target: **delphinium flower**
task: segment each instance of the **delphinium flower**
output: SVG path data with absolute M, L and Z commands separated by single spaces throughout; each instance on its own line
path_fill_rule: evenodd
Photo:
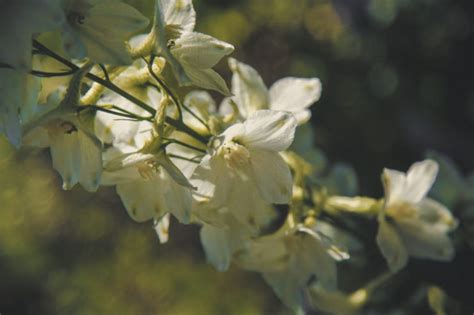
M 245 187 L 250 190 L 255 189 L 259 192 L 259 196 L 268 203 L 281 204 L 288 203 L 291 197 L 292 189 L 292 182 L 290 169 L 278 153 L 289 147 L 293 139 L 296 121 L 291 113 L 267 110 L 262 110 L 254 113 L 244 123 L 237 123 L 228 128 L 213 140 L 209 153 L 204 157 L 192 176 L 192 182 L 198 188 L 196 193 L 202 204 L 208 207 L 218 208 L 224 206 L 230 207 L 237 218 L 243 222 L 251 220 L 253 209 L 235 209 L 228 202 L 233 192 L 235 186 Z
M 260 76 L 256 70 L 250 66 L 236 60 L 237 59 L 229 58 L 229 66 L 233 73 L 232 82 L 232 92 L 234 95 L 232 98 L 238 106 L 240 114 L 245 118 L 249 117 L 253 113 L 258 110 L 265 109 L 288 111 L 294 114 L 299 124 L 307 122 L 311 116 L 309 107 L 320 98 L 321 90 L 321 84 L 319 79 L 315 78 L 303 78 L 289 77 L 278 80 L 268 89 Z M 227 107 L 226 104 L 228 100 L 224 101 L 224 111 Z
M 150 33 L 144 38 L 142 43 L 138 48 L 133 51 L 134 55 L 141 56 L 147 56 L 151 54 L 158 55 L 164 57 L 171 66 L 178 80 L 181 85 L 194 85 L 203 88 L 216 90 L 226 95 L 230 94 L 225 82 L 219 74 L 212 69 L 223 57 L 233 52 L 234 48 L 231 44 L 221 41 L 211 36 L 193 31 L 195 24 L 195 12 L 191 0 L 168 0 L 164 1 L 158 0 L 155 3 L 156 9 L 154 23 Z
M 243 239 L 256 235 L 259 229 L 270 221 L 274 215 L 274 211 L 270 204 L 285 204 L 289 202 L 292 194 L 292 181 L 290 169 L 279 154 L 291 144 L 297 122 L 291 113 L 266 110 L 256 112 L 244 122 L 232 125 L 214 139 L 207 155 L 203 158 L 191 177 L 191 183 L 197 187 L 195 194 L 195 214 L 204 225 L 200 235 L 209 259 L 220 271 L 228 268 L 232 254 L 238 247 Z
M 85 64 L 73 77 L 63 98 L 58 99 L 59 91 L 50 96 L 52 107 L 48 111 L 39 113 L 25 124 L 23 128 L 27 143 L 36 144 L 50 148 L 54 168 L 59 172 L 63 180 L 63 189 L 70 189 L 79 182 L 86 190 L 93 192 L 99 187 L 102 170 L 102 142 L 95 136 L 93 125 L 95 112 L 88 107 L 81 104 L 79 97 L 83 77 L 91 68 L 92 64 Z
M 18 147 L 21 145 L 22 135 L 21 122 L 29 119 L 36 110 L 40 88 L 40 80 L 24 72 L 6 68 L 0 70 L 0 134 L 4 134 L 12 144 Z
M 294 223 L 291 214 L 285 225 L 278 231 L 271 235 L 262 237 L 248 242 L 244 248 L 237 253 L 236 261 L 239 266 L 245 269 L 260 272 L 273 289 L 278 297 L 291 308 L 298 309 L 304 304 L 304 295 L 308 285 L 315 277 L 318 284 L 326 290 L 335 290 L 337 283 L 337 272 L 336 263 L 338 259 L 331 254 L 332 245 L 327 238 L 314 229 L 303 225 Z
M 427 197 L 428 192 L 433 184 L 438 172 L 438 164 L 432 160 L 426 160 L 413 164 L 406 174 L 395 170 L 384 169 L 383 178 L 385 193 L 385 203 L 382 211 L 379 216 L 379 228 L 377 238 L 377 243 L 389 266 L 392 271 L 398 271 L 406 265 L 409 256 L 442 261 L 448 261 L 453 259 L 456 250 L 447 234 L 457 227 L 457 221 L 445 206 Z
M 80 59 L 87 57 L 93 62 L 114 65 L 123 65 L 130 64 L 132 61 L 126 41 L 135 33 L 143 28 L 149 23 L 148 19 L 132 6 L 117 0 L 65 0 L 63 4 L 64 10 L 67 20 L 62 29 L 62 38 L 64 50 L 73 58 Z
M 4 133 L 11 143 L 17 147 L 21 146 L 21 124 L 35 109 L 40 88 L 39 79 L 28 75 L 32 62 L 32 41 L 39 33 L 60 28 L 63 24 L 65 19 L 58 0 L 30 0 L 22 1 L 6 0 L 0 2 L 0 28 L 4 31 L 0 32 L 0 40 L 2 44 L 0 52 L 0 134 Z
M 174 215 L 181 223 L 189 223 L 191 214 L 191 185 L 181 169 L 185 170 L 187 166 L 181 164 L 182 168 L 177 166 L 181 161 L 171 159 L 167 154 L 180 152 L 170 144 L 164 149 L 164 137 L 172 136 L 173 130 L 164 128 L 162 124 L 166 113 L 167 106 L 170 101 L 151 88 L 144 88 L 149 89 L 148 97 L 152 104 L 158 103 L 155 123 L 147 122 L 134 122 L 137 127 L 132 133 L 126 128 L 113 128 L 109 131 L 113 134 L 111 146 L 105 154 L 105 169 L 102 184 L 107 185 L 116 185 L 117 192 L 129 214 L 133 219 L 139 222 L 154 220 L 161 242 L 167 241 L 167 231 L 169 223 L 169 213 Z

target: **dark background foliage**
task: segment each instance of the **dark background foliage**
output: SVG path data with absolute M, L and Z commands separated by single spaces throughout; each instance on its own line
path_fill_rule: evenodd
M 412 162 L 423 159 L 427 150 L 435 150 L 450 156 L 464 173 L 473 172 L 474 96 L 474 42 L 473 21 L 474 3 L 469 0 L 319 0 L 201 0 L 195 2 L 198 19 L 197 29 L 233 43 L 236 47 L 234 57 L 255 67 L 268 85 L 285 76 L 319 77 L 323 84 L 322 98 L 313 107 L 312 123 L 315 129 L 315 144 L 327 154 L 330 162 L 351 163 L 358 175 L 360 194 L 381 197 L 380 173 L 384 167 L 406 170 Z M 102 189 L 96 194 L 88 194 L 78 187 L 69 192 L 61 191 L 58 175 L 52 170 L 48 152 L 25 150 L 16 153 L 2 138 L 0 161 L 0 281 L 0 311 L 1 315 L 20 314 L 284 314 L 288 313 L 258 275 L 233 268 L 228 273 L 219 273 L 207 264 L 198 240 L 197 228 L 173 225 L 170 243 L 160 246 L 150 225 L 139 225 L 130 220 L 112 189 Z M 390 305 L 378 305 L 385 314 L 393 306 L 410 303 L 419 283 L 434 283 L 442 286 L 453 299 L 464 303 L 455 310 L 467 313 L 472 306 L 474 276 L 472 251 L 464 248 L 452 263 L 446 264 L 415 260 L 410 263 L 403 282 L 392 293 Z M 406 309 L 405 314 L 430 314 L 423 296 L 417 305 Z M 231 79 L 226 63 L 222 62 L 218 69 L 227 79 Z

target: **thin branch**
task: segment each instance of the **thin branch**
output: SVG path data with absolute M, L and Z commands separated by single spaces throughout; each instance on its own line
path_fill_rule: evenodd
M 164 138 L 162 139 L 170 142 L 167 144 L 172 144 L 172 143 L 180 145 L 188 148 L 205 154 L 207 153 L 206 150 L 198 148 L 189 144 L 180 141 L 175 139 Z
M 156 110 L 144 102 L 123 90 L 111 82 L 103 79 L 93 74 L 89 73 L 86 76 L 86 77 L 106 87 L 112 91 L 118 94 L 148 112 L 154 117 L 156 113 Z M 182 122 L 178 120 L 173 119 L 170 117 L 166 117 L 166 123 L 185 133 L 206 145 L 208 141 L 208 137 L 203 136 L 194 130 L 190 128 Z M 76 70 L 76 71 L 80 68 L 70 61 L 51 50 L 37 41 L 33 39 L 33 44 L 35 48 L 46 54 L 67 66 L 72 70 Z
M 32 70 L 31 69 L 30 74 L 38 77 L 46 78 L 55 77 L 68 76 L 73 74 L 77 72 L 78 69 L 70 69 L 72 70 L 61 72 L 47 72 L 36 70 Z
M 107 70 L 105 66 L 104 65 L 99 63 L 100 64 L 98 64 L 101 69 L 103 72 L 106 80 L 110 82 L 111 81 Z
M 210 132 L 210 129 L 206 122 L 204 121 L 195 113 L 187 106 L 179 101 L 179 100 L 172 91 L 165 83 L 153 70 L 152 66 L 153 64 L 154 57 L 154 55 L 148 64 L 148 69 L 153 78 L 157 81 L 160 85 L 170 97 L 175 104 L 176 108 L 177 107 L 180 120 L 182 120 L 182 112 L 181 107 L 183 108 L 196 119 Z
M 192 159 L 184 157 L 179 155 L 173 154 L 166 154 L 171 158 L 175 158 L 187 161 L 198 164 L 201 162 L 195 160 L 195 158 L 192 158 Z

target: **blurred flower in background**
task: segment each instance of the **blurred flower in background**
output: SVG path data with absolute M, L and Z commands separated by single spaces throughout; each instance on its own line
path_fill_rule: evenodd
M 257 69 L 267 86 L 284 76 L 319 77 L 323 88 L 320 101 L 313 106 L 311 122 L 314 127 L 314 142 L 328 155 L 329 160 L 350 163 L 360 175 L 359 186 L 362 193 L 373 196 L 382 196 L 379 175 L 383 167 L 406 170 L 413 160 L 420 160 L 429 148 L 449 155 L 460 168 L 460 172 L 473 171 L 474 149 L 472 142 L 474 131 L 474 43 L 473 22 L 468 13 L 474 11 L 474 4 L 468 0 L 451 1 L 407 0 L 194 0 L 200 19 L 195 29 L 232 44 L 236 47 L 233 57 Z M 161 246 L 152 228 L 136 224 L 128 216 L 115 191 L 102 187 L 94 196 L 78 187 L 68 192 L 60 190 L 60 178 L 49 166 L 48 151 L 15 151 L 2 137 L 0 146 L 0 314 L 291 314 L 256 274 L 231 268 L 227 273 L 219 273 L 206 263 L 196 227 L 172 224 L 170 242 Z M 449 289 L 472 275 L 473 254 L 461 252 L 447 271 L 435 278 L 446 285 L 449 293 L 467 301 L 473 296 L 472 285 L 466 290 Z M 410 314 L 429 314 L 427 300 L 420 308 L 400 292 L 386 292 L 393 295 L 394 304 L 405 302 Z M 127 0 L 151 19 L 152 11 L 147 0 Z M 419 279 L 434 275 L 437 266 L 426 268 L 416 261 L 408 268 L 420 268 Z M 232 74 L 223 60 L 216 67 L 229 83 Z M 342 287 L 350 289 L 351 270 L 341 270 Z M 408 280 L 404 287 L 411 293 L 419 290 Z M 374 271 L 369 271 L 361 277 L 370 278 Z

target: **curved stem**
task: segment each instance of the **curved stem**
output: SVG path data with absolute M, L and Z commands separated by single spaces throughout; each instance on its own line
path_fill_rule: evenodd
M 156 110 L 144 102 L 123 90 L 111 82 L 103 79 L 93 74 L 89 73 L 85 75 L 86 77 L 97 83 L 101 84 L 116 93 L 148 112 L 154 117 L 156 113 Z M 166 117 L 166 123 L 185 133 L 206 145 L 208 141 L 208 137 L 203 136 L 186 125 L 181 121 Z M 76 71 L 80 68 L 70 61 L 51 50 L 37 41 L 33 39 L 33 46 L 40 51 L 45 54 L 55 59 L 63 64 L 67 66 L 72 70 Z
M 36 70 L 32 70 L 31 69 L 30 74 L 38 77 L 48 78 L 53 77 L 68 76 L 73 74 L 79 69 L 70 69 L 72 70 L 61 72 L 47 72 Z
M 135 104 L 148 112 L 154 116 L 156 112 L 156 110 L 144 102 L 123 90 L 111 82 L 101 78 L 91 73 L 86 74 L 87 79 L 88 78 L 103 85 L 114 92 L 129 100 Z M 33 39 L 33 45 L 38 49 L 60 62 L 72 69 L 77 71 L 80 68 L 70 61 L 63 57 L 57 54 L 48 48 L 37 41 Z
M 162 139 L 170 142 L 169 143 L 169 144 L 173 144 L 171 143 L 177 144 L 182 146 L 199 152 L 202 153 L 206 154 L 206 150 L 199 148 L 196 147 L 180 141 L 175 139 L 165 138 Z
M 160 85 L 170 97 L 173 101 L 174 102 L 176 107 L 177 107 L 180 120 L 182 120 L 182 111 L 181 107 L 183 108 L 202 124 L 210 133 L 210 129 L 208 125 L 196 114 L 188 107 L 180 102 L 179 100 L 161 78 L 154 72 L 152 67 L 153 63 L 154 58 L 154 55 L 148 64 L 148 68 L 151 75 Z
M 194 160 L 196 159 L 189 158 L 174 154 L 167 154 L 170 158 L 174 158 L 183 160 L 198 164 L 199 164 L 199 161 Z
M 153 56 L 152 55 L 150 62 L 147 62 L 145 58 L 144 60 L 147 64 L 147 67 L 150 74 L 159 84 L 160 86 L 172 100 L 176 107 L 177 107 L 179 118 L 182 122 L 182 114 L 181 105 L 179 101 L 172 91 L 169 88 L 156 74 L 153 69 L 153 62 L 155 57 Z

